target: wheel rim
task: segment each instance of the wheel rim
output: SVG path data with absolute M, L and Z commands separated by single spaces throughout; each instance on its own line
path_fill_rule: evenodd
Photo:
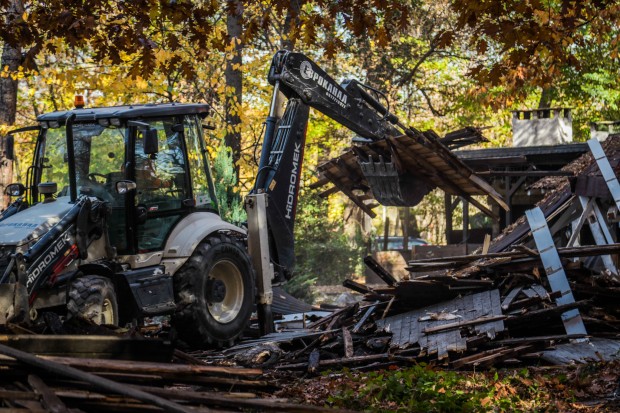
M 207 307 L 210 314 L 216 321 L 223 324 L 228 323 L 235 319 L 239 313 L 243 304 L 244 292 L 242 275 L 238 267 L 231 260 L 219 260 L 212 268 L 208 276 L 208 281 L 207 285 L 212 287 L 216 284 L 219 291 L 224 296 L 219 296 L 207 290 Z
M 113 305 L 109 298 L 105 298 L 102 304 L 102 308 L 100 314 L 100 321 L 99 319 L 100 324 L 114 324 L 114 315 L 115 317 Z

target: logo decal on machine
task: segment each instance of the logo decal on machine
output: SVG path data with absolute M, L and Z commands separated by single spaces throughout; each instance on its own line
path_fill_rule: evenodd
M 65 233 L 55 242 L 49 247 L 45 254 L 30 267 L 26 285 L 27 289 L 34 283 L 45 269 L 53 262 L 56 257 L 66 249 L 70 242 L 69 236 Z
M 301 77 L 307 80 L 313 80 L 326 91 L 328 97 L 335 101 L 340 107 L 346 108 L 347 102 L 347 95 L 341 91 L 339 87 L 326 79 L 313 70 L 312 64 L 308 61 L 303 60 L 300 65 L 300 73 Z
M 296 142 L 293 157 L 293 166 L 290 177 L 289 182 L 289 187 L 287 199 L 286 209 L 286 213 L 285 217 L 288 219 L 292 219 L 292 216 L 295 197 L 295 192 L 297 184 L 297 180 L 299 175 L 299 164 L 301 144 Z

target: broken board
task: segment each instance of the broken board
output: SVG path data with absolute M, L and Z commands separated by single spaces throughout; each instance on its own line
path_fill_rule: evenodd
M 462 352 L 467 350 L 467 335 L 462 334 L 463 329 L 472 330 L 474 335 L 486 334 L 491 340 L 499 332 L 504 330 L 501 307 L 499 290 L 490 290 L 440 303 L 416 310 L 385 318 L 377 322 L 378 328 L 392 333 L 391 347 L 405 348 L 417 344 L 429 354 L 437 353 L 438 358 L 442 359 L 448 356 L 448 352 Z

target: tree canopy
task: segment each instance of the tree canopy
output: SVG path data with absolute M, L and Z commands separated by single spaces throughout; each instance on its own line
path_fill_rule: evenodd
M 558 88 L 567 82 L 575 82 L 575 76 L 583 77 L 598 72 L 598 68 L 610 61 L 618 63 L 620 3 L 616 1 L 532 0 L 527 1 L 511 0 L 504 1 L 482 0 L 478 1 L 464 0 L 453 0 L 452 7 L 458 17 L 455 29 L 447 31 L 442 35 L 442 44 L 450 44 L 465 33 L 469 40 L 468 47 L 484 58 L 471 67 L 467 75 L 481 85 L 487 87 L 501 86 L 511 93 L 523 98 L 535 87 L 546 89 Z
M 494 146 L 510 143 L 510 110 L 554 105 L 572 107 L 576 137 L 586 139 L 590 120 L 617 120 L 620 115 L 620 65 L 618 50 L 620 1 L 502 0 L 347 0 L 339 1 L 317 0 L 229 0 L 224 2 L 201 0 L 48 0 L 44 1 L 0 0 L 0 40 L 4 49 L 0 78 L 0 97 L 15 85 L 17 126 L 31 124 L 40 112 L 71 108 L 74 94 L 85 94 L 89 106 L 147 102 L 208 102 L 213 108 L 214 133 L 210 136 L 211 155 L 215 156 L 223 140 L 233 148 L 232 158 L 238 173 L 236 191 L 246 192 L 252 184 L 271 92 L 265 76 L 273 53 L 282 47 L 304 52 L 336 79 L 355 78 L 386 92 L 391 109 L 407 123 L 420 129 L 434 128 L 441 134 L 466 126 L 489 127 L 484 132 Z M 312 181 L 316 165 L 337 154 L 352 141 L 349 130 L 312 111 L 306 151 L 305 182 Z M 431 206 L 420 206 L 418 224 L 432 242 L 441 234 L 441 196 L 430 197 Z M 326 216 L 332 223 L 350 208 L 337 197 L 326 206 L 314 201 L 307 214 Z M 354 214 L 348 214 L 365 232 L 372 226 Z M 236 19 L 238 31 L 233 30 L 231 16 Z M 9 118 L 0 117 L 0 122 L 13 123 Z M 7 108 L 0 99 L 0 111 Z
M 0 6 L 7 17 L 0 21 L 0 38 L 8 44 L 25 50 L 23 67 L 36 68 L 36 58 L 42 53 L 54 54 L 59 51 L 55 40 L 59 39 L 72 49 L 89 48 L 94 59 L 116 65 L 129 63 L 128 75 L 147 78 L 156 70 L 180 69 L 187 78 L 195 76 L 200 67 L 196 64 L 212 58 L 215 52 L 225 52 L 230 40 L 224 27 L 220 23 L 228 14 L 235 13 L 234 6 L 243 9 L 243 42 L 250 43 L 261 36 L 267 38 L 266 32 L 278 27 L 281 32 L 274 35 L 302 42 L 307 46 L 323 47 L 332 56 L 343 42 L 338 36 L 320 36 L 321 32 L 332 31 L 335 25 L 355 37 L 369 36 L 376 39 L 381 46 L 387 45 L 392 29 L 405 27 L 412 4 L 408 2 L 377 0 L 370 2 L 358 0 L 337 2 L 323 1 L 285 1 L 281 0 L 225 2 L 181 0 L 138 0 L 110 1 L 56 0 L 36 1 L 0 0 Z M 191 58 L 183 59 L 179 56 L 173 56 L 164 62 L 156 56 L 163 51 L 175 51 L 181 48 L 191 51 Z M 19 12 L 6 13 L 16 1 L 22 5 Z

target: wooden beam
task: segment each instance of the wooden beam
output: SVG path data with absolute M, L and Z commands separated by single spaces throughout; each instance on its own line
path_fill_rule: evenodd
M 15 359 L 27 365 L 44 370 L 59 376 L 81 381 L 88 383 L 97 388 L 134 398 L 143 402 L 160 407 L 166 411 L 178 413 L 190 413 L 194 410 L 174 402 L 129 387 L 125 384 L 118 383 L 77 369 L 72 367 L 38 357 L 28 353 L 0 344 L 0 353 Z
M 324 173 L 334 184 L 341 191 L 346 195 L 361 209 L 372 218 L 376 218 L 376 214 L 366 205 L 351 191 L 340 183 L 337 177 L 331 172 L 326 170 Z
M 503 314 L 498 316 L 482 317 L 472 320 L 445 324 L 432 327 L 427 327 L 421 331 L 425 334 L 429 334 L 446 331 L 447 330 L 457 329 L 465 326 L 481 324 L 502 320 L 506 318 Z

